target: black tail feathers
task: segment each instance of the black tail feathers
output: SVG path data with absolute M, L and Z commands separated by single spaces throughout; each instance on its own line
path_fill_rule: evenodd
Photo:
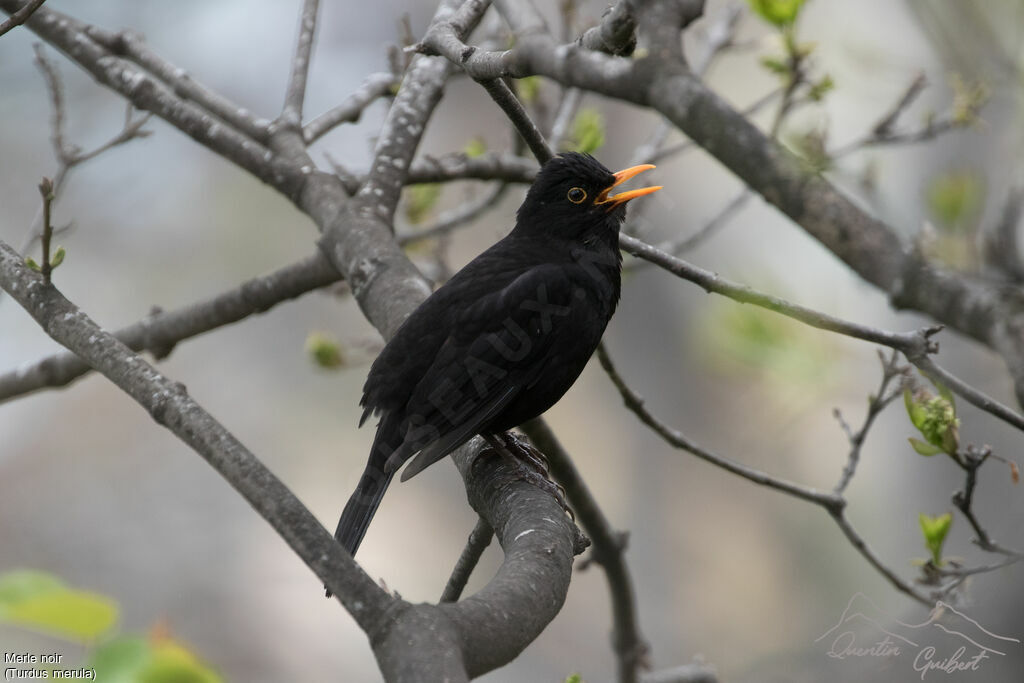
M 349 499 L 340 518 L 335 535 L 336 539 L 350 554 L 354 556 L 386 491 L 395 472 L 386 474 L 371 463 L 364 472 L 355 490 Z M 328 598 L 333 595 L 328 588 L 326 594 Z
M 364 472 L 355 490 L 349 499 L 340 518 L 335 537 L 349 553 L 354 556 L 379 505 L 395 472 L 385 473 L 371 462 Z

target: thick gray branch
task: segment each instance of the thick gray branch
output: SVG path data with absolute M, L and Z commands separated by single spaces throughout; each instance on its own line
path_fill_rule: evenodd
M 165 377 L 134 352 L 100 327 L 39 275 L 25 265 L 22 256 L 0 241 L 0 286 L 24 307 L 51 337 L 81 357 L 144 407 L 157 423 L 167 428 L 209 462 L 272 526 L 340 600 L 365 630 L 375 629 L 392 599 L 361 569 L 292 493 L 246 448 L 188 395 L 184 386 Z

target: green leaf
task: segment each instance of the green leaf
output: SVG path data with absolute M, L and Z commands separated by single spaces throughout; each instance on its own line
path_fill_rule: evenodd
M 306 349 L 314 363 L 320 367 L 330 369 L 338 368 L 346 363 L 341 345 L 333 336 L 320 332 L 311 332 L 308 336 L 306 342 Z
M 932 559 L 937 566 L 941 566 L 943 562 L 941 558 L 943 545 L 952 523 L 952 514 L 948 513 L 933 517 L 921 513 L 918 518 L 925 541 L 925 545 L 932 554 Z
M 138 676 L 139 683 L 221 683 L 222 679 L 217 673 L 207 667 L 191 652 L 179 643 L 169 639 L 162 639 L 152 646 L 153 657 L 150 663 Z
M 485 140 L 477 135 L 469 141 L 464 148 L 463 151 L 466 156 L 470 158 L 474 158 L 482 156 L 487 150 L 487 146 Z
M 37 272 L 41 272 L 41 267 L 34 259 L 30 257 L 26 257 L 25 262 L 26 266 L 33 270 Z
M 914 394 L 909 387 L 904 389 L 904 401 L 907 412 L 911 422 L 914 427 L 920 430 L 926 418 L 926 412 L 924 408 L 923 401 L 918 401 Z
M 56 268 L 63 263 L 66 255 L 66 251 L 63 246 L 58 247 L 51 260 L 51 270 Z
M 94 651 L 85 666 L 96 670 L 96 680 L 106 683 L 138 683 L 139 674 L 152 659 L 152 652 L 148 641 L 142 637 L 130 636 L 121 636 L 101 646 Z
M 908 440 L 917 453 L 923 456 L 931 456 L 945 452 L 942 448 L 924 442 L 911 436 Z
M 223 679 L 215 672 L 207 667 L 183 645 L 170 638 L 161 636 L 147 639 L 139 637 L 120 637 L 102 646 L 95 651 L 86 666 L 96 669 L 96 679 L 105 683 L 220 683 Z
M 749 5 L 754 12 L 770 23 L 780 28 L 791 25 L 795 22 L 803 5 L 806 0 L 748 0 Z
M 573 673 L 566 678 L 564 683 L 584 683 L 581 675 L 577 673 Z
M 583 108 L 578 113 L 573 122 L 571 136 L 563 146 L 568 151 L 574 151 L 591 154 L 603 146 L 605 139 L 605 124 L 603 116 L 596 108 Z
M 69 588 L 59 579 L 46 573 L 29 570 L 19 570 L 0 575 L 0 622 L 42 631 L 80 643 L 92 642 L 110 630 L 118 619 L 119 611 L 117 604 L 105 596 Z
M 791 69 L 790 65 L 786 60 L 775 57 L 762 57 L 760 60 L 760 64 L 769 71 L 778 75 L 787 77 L 791 76 Z
M 441 185 L 437 183 L 422 183 L 409 186 L 405 192 L 405 215 L 409 222 L 415 225 L 425 220 L 441 196 Z

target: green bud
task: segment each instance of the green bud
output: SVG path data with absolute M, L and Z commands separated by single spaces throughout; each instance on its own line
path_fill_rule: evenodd
M 805 0 L 748 0 L 751 9 L 765 20 L 777 27 L 791 26 L 796 20 Z
M 64 247 L 58 247 L 51 260 L 51 269 L 56 269 L 64 261 L 66 254 Z
M 942 548 L 946 537 L 951 527 L 952 519 L 951 513 L 946 513 L 933 518 L 922 513 L 918 517 L 926 546 L 932 555 L 932 559 L 937 566 L 942 566 Z
M 41 272 L 41 268 L 39 265 L 34 259 L 30 257 L 25 257 L 25 265 L 31 269 L 37 272 Z
M 928 444 L 950 455 L 954 455 L 959 447 L 959 437 L 958 433 L 960 422 L 956 415 L 955 404 L 949 391 L 943 387 L 939 391 L 945 395 L 935 396 L 922 387 L 912 393 L 908 390 L 904 390 L 904 400 L 911 422 L 920 432 Z M 911 440 L 912 445 L 919 454 L 932 455 L 929 449 L 922 449 Z
M 320 367 L 328 369 L 333 369 L 343 366 L 345 362 L 341 346 L 336 339 L 326 333 L 318 332 L 313 332 L 308 335 L 306 342 L 306 349 L 314 363 Z
M 482 156 L 487 150 L 487 146 L 485 140 L 479 136 L 475 136 L 467 143 L 463 150 L 466 156 L 470 158 L 474 158 Z

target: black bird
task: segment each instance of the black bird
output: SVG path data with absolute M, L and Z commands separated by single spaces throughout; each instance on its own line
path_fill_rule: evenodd
M 364 387 L 360 425 L 372 414 L 381 416 L 366 468 L 343 512 L 336 533 L 337 540 L 354 556 L 396 470 L 415 456 L 400 478 L 404 481 L 439 460 L 477 434 L 493 437 L 547 411 L 570 388 L 595 350 L 619 300 L 621 260 L 617 241 L 627 201 L 662 189 L 654 186 L 610 195 L 611 189 L 653 165 L 640 165 L 613 173 L 588 154 L 564 153 L 543 165 L 517 214 L 517 223 L 511 233 L 474 259 L 437 290 L 407 318 L 373 363 Z

